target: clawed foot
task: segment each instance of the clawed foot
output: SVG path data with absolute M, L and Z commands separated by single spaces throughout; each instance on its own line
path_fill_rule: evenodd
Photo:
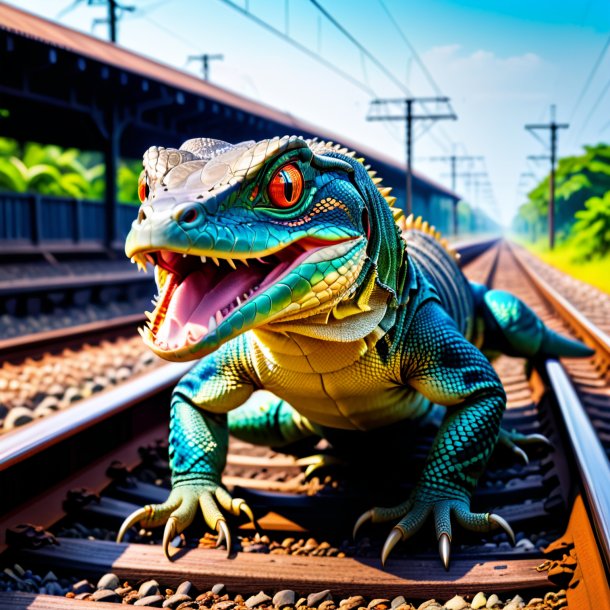
M 515 430 L 507 430 L 501 427 L 498 439 L 498 446 L 502 446 L 506 448 L 522 460 L 525 465 L 529 464 L 529 458 L 524 449 L 532 446 L 539 445 L 552 448 L 551 442 L 542 434 L 533 434 L 525 435 Z
M 317 454 L 298 459 L 297 462 L 298 466 L 306 467 L 305 473 L 305 477 L 307 480 L 311 479 L 313 475 L 318 473 L 322 470 L 332 467 L 345 466 L 347 462 L 337 457 L 326 454 Z
M 384 565 L 396 544 L 413 536 L 421 527 L 431 513 L 434 517 L 440 556 L 445 569 L 449 569 L 450 553 L 450 547 L 452 536 L 451 515 L 463 527 L 472 531 L 487 532 L 499 527 L 505 530 L 514 546 L 515 542 L 514 534 L 509 524 L 499 515 L 488 513 L 470 513 L 470 503 L 468 499 L 442 499 L 423 492 L 415 492 L 412 499 L 395 507 L 389 508 L 375 507 L 362 514 L 356 522 L 353 532 L 354 538 L 362 525 L 369 520 L 373 523 L 387 522 L 401 517 L 401 519 L 391 531 L 386 540 L 382 550 L 381 560 Z
M 144 527 L 151 528 L 166 524 L 163 536 L 163 548 L 167 558 L 171 559 L 169 549 L 171 540 L 183 531 L 192 522 L 199 506 L 208 526 L 218 532 L 217 546 L 225 542 L 228 556 L 231 550 L 231 535 L 225 519 L 219 507 L 231 514 L 236 516 L 243 513 L 255 524 L 254 515 L 244 499 L 234 498 L 222 487 L 209 484 L 188 484 L 174 488 L 165 502 L 157 505 L 148 505 L 134 512 L 125 519 L 117 535 L 117 542 L 120 542 L 128 529 L 139 522 Z

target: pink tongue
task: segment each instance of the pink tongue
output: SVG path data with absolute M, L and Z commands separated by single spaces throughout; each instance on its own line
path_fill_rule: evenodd
M 235 297 L 247 292 L 261 280 L 249 269 L 239 269 L 222 278 L 218 284 L 213 286 L 215 278 L 206 275 L 201 271 L 189 274 L 176 290 L 171 300 L 165 317 L 156 335 L 157 339 L 161 342 L 165 342 L 171 347 L 185 345 L 189 332 L 196 339 L 208 332 L 208 324 L 210 317 L 234 301 Z

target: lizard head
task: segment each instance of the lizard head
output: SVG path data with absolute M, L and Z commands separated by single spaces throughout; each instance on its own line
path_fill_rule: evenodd
M 395 297 L 400 255 L 390 247 L 400 248 L 401 243 L 388 205 L 360 161 L 330 145 L 289 136 L 233 145 L 221 141 L 201 138 L 187 141 L 178 149 L 152 147 L 144 154 L 144 168 L 137 187 L 142 204 L 125 243 L 126 255 L 141 266 L 152 263 L 159 294 L 153 299 L 154 311 L 147 314 L 149 324 L 140 331 L 146 344 L 160 357 L 176 361 L 196 359 L 210 353 L 229 340 L 246 331 L 298 320 L 347 316 L 368 309 L 367 300 L 376 284 L 384 290 L 388 301 Z

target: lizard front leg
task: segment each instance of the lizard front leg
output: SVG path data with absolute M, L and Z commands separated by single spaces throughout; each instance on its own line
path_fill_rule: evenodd
M 167 500 L 160 505 L 148 505 L 132 513 L 122 525 L 116 540 L 121 540 L 128 528 L 139 522 L 145 527 L 154 527 L 166 524 L 163 539 L 164 550 L 169 559 L 169 544 L 173 537 L 184 530 L 194 519 L 196 512 L 200 509 L 208 526 L 219 532 L 218 544 L 225 540 L 229 553 L 231 546 L 230 533 L 220 508 L 237 516 L 241 511 L 254 521 L 252 512 L 244 500 L 232 497 L 221 484 L 221 476 L 225 466 L 228 446 L 227 412 L 245 402 L 255 388 L 246 366 L 247 360 L 242 340 L 238 339 L 205 358 L 180 380 L 172 397 L 169 444 L 172 475 L 172 490 Z
M 447 414 L 437 435 L 420 479 L 408 500 L 400 505 L 392 508 L 374 508 L 362 515 L 356 524 L 356 529 L 368 519 L 379 522 L 401 518 L 386 540 L 382 554 L 383 563 L 397 542 L 408 538 L 418 531 L 429 516 L 433 515 L 442 562 L 448 567 L 452 533 L 451 518 L 465 528 L 477 531 L 487 531 L 500 525 L 512 535 L 509 525 L 500 516 L 483 513 L 477 514 L 470 511 L 471 494 L 496 444 L 506 399 L 501 383 L 490 364 L 482 354 L 459 333 L 454 323 L 436 302 L 428 301 L 416 314 L 406 339 L 402 369 L 403 382 L 408 384 L 432 401 L 448 408 Z

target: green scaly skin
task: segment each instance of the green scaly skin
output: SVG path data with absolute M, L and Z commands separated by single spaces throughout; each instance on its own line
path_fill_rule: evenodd
M 167 554 L 171 537 L 187 527 L 200 507 L 209 526 L 218 530 L 230 550 L 230 537 L 222 511 L 253 516 L 243 500 L 231 497 L 221 484 L 229 432 L 249 441 L 280 447 L 308 439 L 341 435 L 347 439 L 406 420 L 421 421 L 435 404 L 446 406 L 446 414 L 415 490 L 399 507 L 370 509 L 357 522 L 356 529 L 365 521 L 397 521 L 383 549 L 383 562 L 397 542 L 414 534 L 432 514 L 443 562 L 448 567 L 452 519 L 465 528 L 483 532 L 499 526 L 511 530 L 500 516 L 470 512 L 470 497 L 499 438 L 512 449 L 537 439 L 499 432 L 506 396 L 497 375 L 480 349 L 529 356 L 542 353 L 589 355 L 588 348 L 551 333 L 526 306 L 509 294 L 468 284 L 453 259 L 424 222 L 401 219 L 403 235 L 396 225 L 388 191 L 375 183 L 361 160 L 345 149 L 292 136 L 236 145 L 208 139 L 189 140 L 179 150 L 154 147 L 145 153 L 141 188 L 144 201 L 126 242 L 126 254 L 140 265 L 153 262 L 160 293 L 143 338 L 153 351 L 167 360 L 202 360 L 177 384 L 172 401 L 170 448 L 173 489 L 166 503 L 141 509 L 125 520 L 118 537 L 139 520 L 145 526 L 166 524 L 163 544 Z M 267 389 L 275 396 L 248 400 L 257 389 Z

